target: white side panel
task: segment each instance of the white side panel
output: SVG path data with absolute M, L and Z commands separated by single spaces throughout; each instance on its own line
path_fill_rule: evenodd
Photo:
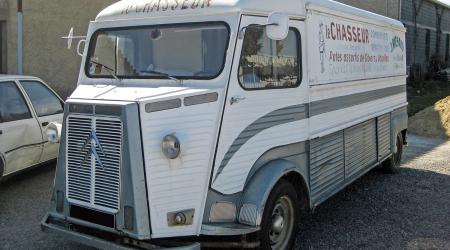
M 367 95 L 367 102 L 363 103 L 354 103 L 355 105 L 347 107 L 340 107 L 343 103 L 339 102 L 335 103 L 336 110 L 330 112 L 326 112 L 318 114 L 311 114 L 310 121 L 310 134 L 311 138 L 317 138 L 349 127 L 374 117 L 379 116 L 392 111 L 397 108 L 402 107 L 407 105 L 407 101 L 406 92 L 395 94 L 390 93 L 387 91 L 385 96 L 377 99 L 370 99 L 371 95 Z M 406 82 L 406 77 L 392 77 L 390 78 L 378 79 L 348 82 L 324 85 L 314 86 L 310 87 L 310 93 L 311 107 L 313 108 L 316 102 L 330 100 L 341 97 L 350 100 L 355 100 L 354 96 L 363 93 L 370 93 L 374 91 L 381 91 L 393 88 L 405 86 Z
M 295 88 L 255 90 L 246 90 L 242 88 L 237 78 L 243 40 L 239 39 L 237 45 L 237 53 L 233 66 L 229 87 L 228 98 L 225 104 L 225 109 L 214 168 L 212 188 L 224 194 L 231 194 L 242 191 L 251 168 L 260 156 L 270 149 L 280 146 L 308 140 L 307 108 L 308 98 L 307 72 L 303 72 L 302 84 Z M 307 34 L 304 29 L 304 22 L 298 21 L 291 21 L 290 26 L 298 30 L 301 36 L 302 51 L 304 55 Z M 243 16 L 241 23 L 241 27 L 253 24 L 265 24 L 267 19 L 263 17 Z M 239 98 L 243 100 L 231 106 L 231 98 Z M 307 68 L 306 57 L 301 58 L 303 68 Z
M 351 20 L 342 16 L 335 16 L 313 11 L 308 16 L 307 22 L 309 38 L 308 41 L 308 56 L 310 60 L 309 70 L 310 76 L 310 85 L 326 84 L 332 82 L 339 82 L 395 76 L 402 76 L 406 75 L 405 36 L 405 32 L 396 28 L 387 28 L 364 22 Z
M 214 183 L 212 187 L 224 194 L 233 194 L 242 191 L 244 188 L 245 182 L 253 165 L 264 153 L 273 148 L 278 146 L 291 144 L 296 142 L 305 141 L 308 136 L 308 120 L 302 120 L 277 126 L 271 128 L 263 131 L 243 145 L 235 155 L 231 159 L 226 167 Z
M 316 138 L 341 130 L 372 118 L 391 112 L 395 109 L 407 105 L 406 97 L 405 93 L 396 95 L 358 105 L 343 109 L 311 117 L 310 120 L 311 138 Z
M 140 104 L 141 119 L 144 154 L 151 220 L 152 238 L 179 236 L 197 235 L 200 231 L 206 195 L 209 185 L 211 169 L 219 122 L 221 102 L 223 96 L 220 92 L 218 101 L 211 103 L 188 106 L 156 112 L 147 113 L 145 108 L 146 102 Z M 165 157 L 161 150 L 162 137 L 176 132 L 176 136 L 180 139 L 182 152 L 179 158 L 171 160 Z M 178 212 L 195 209 L 193 225 L 169 227 L 166 215 L 171 212 Z
M 324 85 L 319 85 L 311 86 L 310 91 L 310 101 L 313 102 L 321 100 L 350 95 L 365 92 L 396 86 L 406 85 L 406 76 L 401 76 L 399 77 L 393 77 L 381 79 L 371 79 L 365 80 L 344 82 Z

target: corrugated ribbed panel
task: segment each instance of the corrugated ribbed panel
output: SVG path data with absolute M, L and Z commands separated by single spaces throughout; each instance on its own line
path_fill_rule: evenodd
M 95 185 L 94 204 L 103 207 L 109 208 L 116 211 L 119 209 L 120 183 L 121 150 L 122 126 L 121 122 L 117 120 L 110 120 L 96 119 L 96 133 L 103 150 L 104 154 L 99 153 L 99 156 L 103 166 L 100 166 L 98 162 L 96 162 L 95 171 Z
M 388 156 L 391 152 L 391 119 L 390 114 L 386 114 L 386 115 L 381 116 L 377 119 L 378 147 L 379 160 L 380 160 Z
M 259 225 L 259 220 L 258 222 L 259 214 L 259 213 L 256 205 L 252 204 L 245 204 L 241 207 L 240 211 L 239 220 L 240 223 L 248 225 L 255 226 Z
M 316 205 L 322 202 L 342 187 L 345 180 L 344 167 L 344 156 L 343 131 L 320 138 L 311 141 L 310 150 L 310 169 L 311 167 L 310 175 L 311 195 L 313 203 Z
M 367 171 L 367 168 L 374 164 L 377 160 L 377 150 L 376 127 L 375 119 L 373 119 L 355 126 L 345 130 L 345 173 L 346 181 L 351 181 L 358 177 L 362 174 Z
M 148 195 L 153 237 L 162 237 L 186 235 L 195 235 L 200 227 L 203 210 L 205 194 L 208 188 L 211 162 L 211 157 L 213 153 L 217 123 L 215 118 L 219 109 L 218 102 L 173 109 L 157 112 L 147 113 L 141 112 L 142 126 L 142 136 L 144 151 Z M 171 160 L 164 156 L 161 150 L 161 143 L 164 135 L 175 134 L 181 140 L 181 154 L 177 159 Z M 167 223 L 167 214 L 187 210 L 195 210 L 192 226 L 172 227 Z
M 68 131 L 67 132 L 67 195 L 69 202 L 111 213 L 117 212 L 119 208 L 120 192 L 120 176 L 122 137 L 122 123 L 119 119 L 113 118 L 102 118 L 87 116 L 70 116 L 67 120 Z M 94 157 L 92 145 L 93 143 L 98 158 Z
M 92 174 L 91 169 L 91 155 L 89 151 L 91 145 L 90 141 L 85 145 L 86 140 L 90 137 L 93 120 L 89 117 L 68 117 L 67 142 L 67 194 L 69 199 L 89 203 L 91 198 L 91 178 Z

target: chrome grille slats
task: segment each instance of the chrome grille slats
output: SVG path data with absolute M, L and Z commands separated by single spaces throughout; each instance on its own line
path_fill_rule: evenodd
M 94 204 L 100 206 L 109 208 L 115 210 L 119 209 L 120 177 L 121 148 L 122 134 L 122 125 L 120 121 L 100 118 L 96 120 L 96 132 L 104 154 L 98 154 L 103 164 L 103 168 L 96 162 L 95 175 L 95 187 Z
M 120 205 L 120 183 L 122 142 L 123 124 L 118 118 L 98 116 L 69 115 L 67 119 L 67 191 L 67 196 L 70 203 L 85 206 L 102 211 L 112 213 L 118 212 Z M 93 142 L 99 159 L 92 156 L 91 147 Z M 93 133 L 98 141 L 96 141 L 93 137 Z
M 91 195 L 91 171 L 86 171 L 90 166 L 83 163 L 85 156 L 88 152 L 83 149 L 84 143 L 89 137 L 92 126 L 92 119 L 90 118 L 69 117 L 67 120 L 68 127 L 67 132 L 68 143 L 67 152 L 67 193 L 69 199 L 76 200 L 83 202 L 89 202 Z M 91 158 L 89 155 L 86 162 L 91 162 Z

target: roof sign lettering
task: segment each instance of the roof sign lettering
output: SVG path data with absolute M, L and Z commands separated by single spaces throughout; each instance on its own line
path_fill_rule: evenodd
M 190 9 L 205 8 L 210 7 L 213 0 L 147 0 L 142 3 L 138 4 L 130 5 L 125 6 L 120 13 L 126 15 L 132 13 L 147 13 L 164 11 L 173 10 L 185 10 Z

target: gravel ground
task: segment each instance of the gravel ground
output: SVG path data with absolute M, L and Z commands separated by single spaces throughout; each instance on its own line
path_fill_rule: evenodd
M 315 213 L 304 218 L 297 240 L 297 249 L 450 249 L 450 143 L 439 139 L 431 139 L 410 135 L 409 140 L 409 145 L 403 157 L 403 170 L 397 175 L 386 175 L 377 170 L 372 171 L 317 208 Z
M 296 249 L 450 249 L 450 143 L 442 140 L 411 136 L 409 140 L 410 144 L 404 156 L 403 170 L 398 175 L 385 175 L 375 169 L 317 208 L 314 213 L 303 218 L 301 229 L 298 235 Z M 39 224 L 48 207 L 53 183 L 54 164 L 19 175 L 0 184 L 0 249 L 87 249 L 82 246 L 51 234 L 41 233 Z

